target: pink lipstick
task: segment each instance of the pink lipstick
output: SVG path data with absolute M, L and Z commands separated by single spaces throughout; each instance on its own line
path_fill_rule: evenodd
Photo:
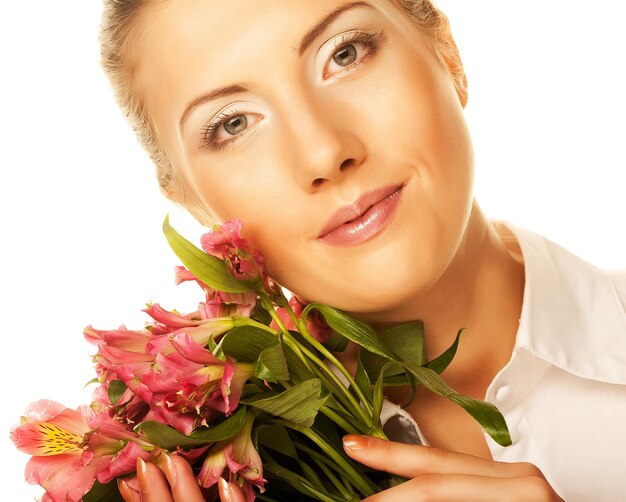
M 328 221 L 317 238 L 331 245 L 342 246 L 350 246 L 359 244 L 379 234 L 388 224 L 398 204 L 404 184 L 383 187 L 364 193 L 355 202 L 335 212 Z

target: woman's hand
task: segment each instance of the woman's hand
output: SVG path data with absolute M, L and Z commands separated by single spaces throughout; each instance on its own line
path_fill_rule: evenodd
M 496 501 L 502 500 L 505 495 L 507 500 L 532 501 L 562 501 L 536 466 L 528 463 L 508 463 L 492 461 L 466 454 L 417 445 L 410 445 L 383 440 L 367 436 L 349 435 L 343 438 L 345 452 L 355 460 L 372 468 L 405 477 L 408 481 L 367 498 L 367 502 L 379 502 L 388 501 L 395 502 L 408 501 L 412 502 L 432 500 L 461 501 L 469 500 Z
M 146 463 L 138 457 L 137 464 L 137 476 L 131 478 L 117 481 L 123 499 L 127 502 L 204 502 L 205 499 L 198 485 L 190 465 L 182 458 L 176 455 L 163 455 L 162 470 L 152 463 Z M 220 478 L 219 483 L 220 500 L 224 502 L 246 502 L 242 491 L 239 487 Z

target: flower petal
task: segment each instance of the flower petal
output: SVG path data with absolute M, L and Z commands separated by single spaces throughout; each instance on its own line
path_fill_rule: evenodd
M 145 312 L 158 322 L 173 328 L 179 328 L 193 326 L 197 325 L 197 322 L 190 320 L 174 312 L 168 311 L 163 308 L 158 304 L 150 304 L 147 308 L 142 310 Z
M 156 456 L 161 450 L 157 450 L 152 452 L 148 452 L 141 448 L 141 446 L 135 442 L 131 441 L 116 455 L 111 459 L 106 468 L 100 471 L 97 476 L 99 482 L 105 484 L 117 477 L 134 472 L 136 468 L 136 462 L 138 457 L 142 458 L 145 462 Z
M 48 457 L 32 457 L 26 465 L 26 481 L 31 484 L 38 484 L 46 490 L 47 494 L 53 502 L 80 502 L 84 494 L 92 487 L 96 477 L 95 473 L 98 466 L 97 462 L 84 465 L 79 454 L 64 454 Z
M 227 463 L 223 448 L 220 442 L 211 448 L 206 458 L 205 459 L 200 472 L 197 477 L 199 483 L 203 488 L 208 488 L 214 485 L 222 475 L 227 465 Z
M 198 343 L 190 336 L 186 332 L 181 332 L 176 335 L 171 337 L 170 341 L 177 351 L 188 360 L 199 364 L 210 365 L 217 365 L 222 366 L 226 363 L 216 357 L 208 350 Z

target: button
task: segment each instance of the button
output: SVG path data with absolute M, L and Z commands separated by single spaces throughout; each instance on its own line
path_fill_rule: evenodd
M 508 385 L 503 385 L 496 391 L 495 395 L 495 399 L 500 402 L 502 402 L 506 400 L 510 397 L 512 391 L 510 386 Z

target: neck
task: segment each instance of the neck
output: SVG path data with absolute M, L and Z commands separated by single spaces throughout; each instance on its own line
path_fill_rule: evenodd
M 373 315 L 359 315 L 363 320 L 372 324 L 379 330 L 410 320 L 420 320 L 424 322 L 426 351 L 429 360 L 439 355 L 452 344 L 458 330 L 464 327 L 456 357 L 442 376 L 456 391 L 482 398 L 489 383 L 510 358 L 516 335 L 522 306 L 524 286 L 524 265 L 515 240 L 511 235 L 505 235 L 506 230 L 487 221 L 480 209 L 474 202 L 467 228 L 461 244 L 450 265 L 437 283 L 392 311 Z M 344 355 L 345 362 L 350 365 L 349 360 L 357 352 L 353 349 Z

